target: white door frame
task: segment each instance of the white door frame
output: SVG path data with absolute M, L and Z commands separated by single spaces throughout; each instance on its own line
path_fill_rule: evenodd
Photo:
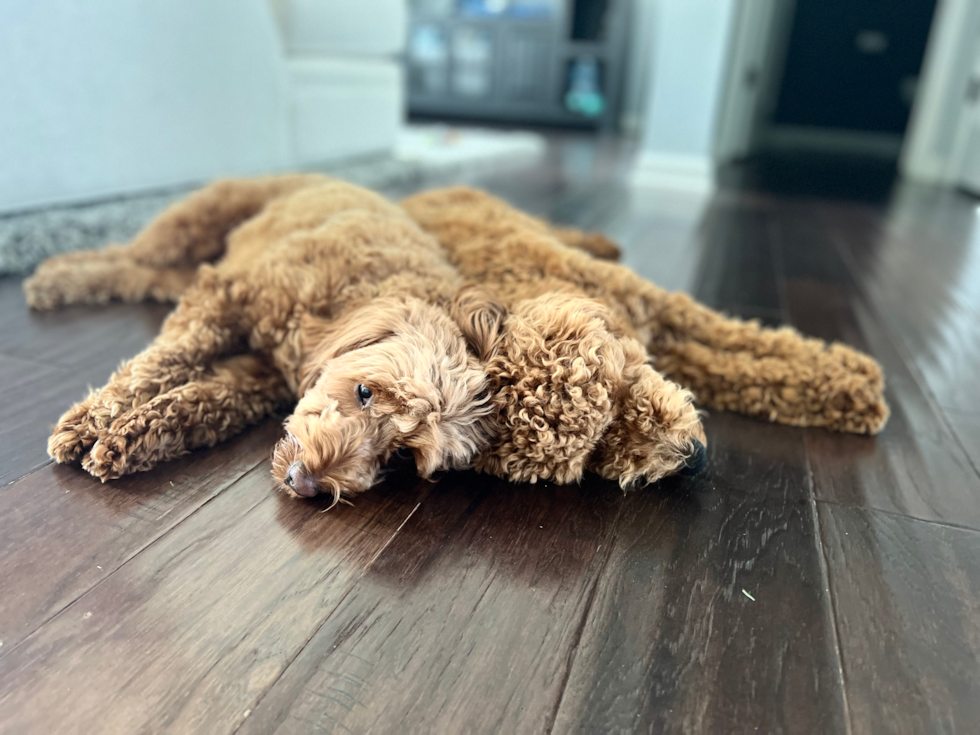
M 975 0 L 939 0 L 930 33 L 918 86 L 900 160 L 900 170 L 907 177 L 921 182 L 945 185 L 955 185 L 959 174 L 959 164 L 955 157 L 957 153 L 957 134 L 965 102 L 966 85 L 974 62 L 974 54 L 980 38 L 980 4 Z
M 737 0 L 731 38 L 727 54 L 724 89 L 717 120 L 714 153 L 715 161 L 721 164 L 743 158 L 752 153 L 759 145 L 763 136 L 762 124 L 770 114 L 775 103 L 782 75 L 795 4 L 795 0 Z

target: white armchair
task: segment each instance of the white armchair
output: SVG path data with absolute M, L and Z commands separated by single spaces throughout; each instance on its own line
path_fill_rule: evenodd
M 403 117 L 404 101 L 402 68 L 396 56 L 404 50 L 407 29 L 407 0 L 272 0 L 282 36 L 289 87 L 289 107 L 292 153 L 297 166 L 304 167 L 334 160 L 390 151 L 394 146 Z

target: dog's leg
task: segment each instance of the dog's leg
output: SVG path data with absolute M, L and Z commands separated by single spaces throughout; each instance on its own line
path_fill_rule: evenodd
M 68 253 L 50 258 L 39 266 L 34 275 L 23 282 L 27 303 L 34 309 L 49 309 L 68 304 L 103 303 L 115 298 L 132 303 L 146 300 L 175 301 L 194 283 L 197 266 L 223 255 L 228 233 L 243 222 L 257 214 L 270 201 L 324 180 L 322 176 L 297 174 L 254 179 L 217 181 L 167 208 L 127 245 Z
M 314 174 L 291 174 L 251 179 L 217 181 L 199 190 L 163 211 L 127 246 L 127 252 L 138 264 L 158 268 L 191 268 L 219 257 L 224 253 L 227 235 L 240 224 L 253 217 L 271 201 L 306 187 L 325 181 L 325 177 Z
M 884 381 L 880 367 L 872 358 L 842 344 L 828 344 L 819 339 L 806 338 L 790 328 L 766 329 L 756 323 L 727 318 L 682 295 L 672 294 L 667 298 L 649 351 L 656 357 L 656 367 L 668 377 L 691 389 L 701 404 L 719 410 L 730 410 L 790 425 L 823 427 L 846 432 L 874 434 L 882 428 L 889 414 L 883 395 Z
M 714 349 L 697 342 L 679 342 L 670 345 L 657 356 L 656 365 L 664 374 L 690 388 L 702 405 L 719 410 L 729 410 L 785 424 L 806 427 L 820 427 L 852 433 L 875 434 L 882 429 L 890 413 L 883 395 L 884 386 L 880 370 L 871 359 L 841 344 L 807 346 L 796 356 L 758 356 L 751 351 L 727 351 Z
M 161 333 L 147 349 L 123 365 L 110 379 L 106 386 L 90 395 L 63 415 L 55 427 L 48 444 L 49 455 L 61 464 L 75 461 L 93 444 L 102 431 L 118 417 L 160 395 L 186 383 L 200 379 L 214 360 L 242 348 L 245 334 L 239 311 L 214 277 L 203 287 L 195 288 L 184 297 L 176 310 L 165 322 Z
M 600 233 L 583 231 L 570 227 L 561 227 L 554 225 L 549 225 L 549 230 L 552 235 L 565 245 L 588 253 L 597 258 L 616 262 L 620 259 L 621 251 L 617 244 Z
M 193 283 L 196 276 L 196 268 L 153 268 L 139 264 L 129 257 L 124 248 L 112 246 L 100 251 L 81 251 L 58 256 L 45 262 L 34 275 L 24 281 L 23 287 L 28 305 L 33 309 L 44 310 L 70 304 L 103 303 L 115 299 L 133 303 L 145 301 L 176 302 Z
M 263 358 L 253 354 L 237 356 L 220 361 L 200 377 L 161 394 L 117 418 L 102 431 L 83 462 L 84 469 L 104 481 L 134 472 L 148 470 L 157 464 L 187 453 L 196 448 L 210 447 L 239 433 L 290 401 L 291 396 L 282 374 Z

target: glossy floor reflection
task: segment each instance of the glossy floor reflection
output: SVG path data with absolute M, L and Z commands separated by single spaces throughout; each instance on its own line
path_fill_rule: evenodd
M 861 201 L 838 199 L 775 179 L 720 191 L 710 202 L 623 187 L 630 147 L 570 136 L 554 138 L 546 165 L 475 172 L 468 180 L 556 221 L 603 230 L 624 244 L 624 261 L 665 287 L 688 290 L 717 309 L 847 342 L 872 353 L 885 366 L 893 417 L 876 440 L 782 427 L 724 414 L 708 416 L 709 465 L 698 479 L 672 479 L 631 495 L 593 477 L 577 487 L 510 485 L 472 473 L 454 473 L 427 483 L 402 466 L 352 507 L 287 499 L 273 490 L 268 457 L 279 427 L 274 420 L 217 449 L 103 486 L 77 469 L 47 464 L 43 441 L 58 413 L 151 339 L 167 309 L 115 305 L 36 315 L 25 310 L 17 278 L 0 281 L 0 642 L 0 732 L 532 732 L 975 732 L 980 716 L 980 410 L 974 377 L 980 368 L 980 227 L 976 200 L 906 185 Z

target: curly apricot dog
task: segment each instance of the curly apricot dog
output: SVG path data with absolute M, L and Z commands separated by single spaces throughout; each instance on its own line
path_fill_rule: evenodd
M 421 475 L 472 464 L 510 479 L 576 481 L 587 467 L 628 486 L 702 465 L 705 439 L 691 393 L 648 365 L 647 350 L 656 356 L 656 368 L 695 391 L 703 402 L 789 423 L 874 433 L 888 414 L 881 397 L 882 377 L 874 361 L 847 348 L 724 318 L 681 295 L 667 294 L 621 266 L 589 256 L 616 257 L 618 250 L 603 237 L 552 227 L 477 191 L 434 191 L 405 201 L 404 210 L 363 189 L 316 175 L 219 182 L 167 210 L 128 246 L 68 255 L 47 261 L 24 286 L 29 303 L 37 309 L 69 303 L 152 299 L 181 301 L 154 344 L 115 373 L 109 383 L 63 416 L 49 442 L 49 454 L 61 463 L 83 458 L 83 467 L 105 481 L 224 439 L 296 397 L 299 401 L 274 456 L 274 474 L 293 495 L 352 495 L 374 484 L 381 466 L 398 447 L 412 449 Z
M 489 411 L 485 371 L 450 314 L 460 279 L 438 245 L 397 207 L 374 193 L 322 177 L 291 176 L 214 184 L 167 210 L 127 247 L 60 257 L 46 263 L 24 284 L 29 303 L 36 308 L 81 301 L 183 297 L 151 346 L 115 372 L 107 385 L 64 414 L 49 441 L 49 453 L 58 463 L 81 459 L 85 470 L 104 480 L 145 469 L 197 447 L 210 446 L 242 430 L 295 397 L 301 397 L 274 454 L 274 475 L 294 494 L 310 496 L 323 490 L 338 499 L 373 485 L 383 462 L 400 446 L 413 450 L 421 474 L 468 465 L 486 442 L 486 418 Z M 221 255 L 218 265 L 195 265 Z M 460 320 L 480 319 L 460 313 Z
M 698 461 L 690 456 L 692 446 L 700 452 L 704 437 L 691 405 L 691 390 L 700 404 L 798 426 L 812 426 L 857 433 L 878 433 L 888 417 L 882 372 L 874 360 L 846 346 L 805 338 L 790 328 L 774 330 L 723 316 L 680 293 L 667 293 L 621 265 L 599 261 L 563 246 L 547 226 L 485 193 L 462 187 L 426 192 L 406 199 L 401 205 L 424 229 L 437 237 L 462 275 L 490 290 L 509 312 L 502 326 L 500 344 L 487 362 L 498 425 L 490 448 L 477 460 L 480 467 L 513 479 L 554 478 L 564 482 L 576 478 L 583 466 L 624 484 L 657 479 Z

